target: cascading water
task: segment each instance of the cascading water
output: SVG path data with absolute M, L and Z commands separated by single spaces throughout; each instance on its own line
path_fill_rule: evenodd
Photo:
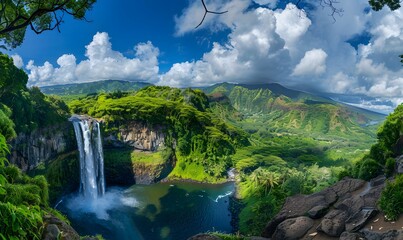
M 103 154 L 100 130 L 100 125 L 96 120 L 74 115 L 69 119 L 73 124 L 77 141 L 80 159 L 80 192 L 85 198 L 94 199 L 104 195 L 105 191 L 104 166 Z

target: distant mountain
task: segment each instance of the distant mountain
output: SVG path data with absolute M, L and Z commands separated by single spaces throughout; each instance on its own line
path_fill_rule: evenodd
M 358 108 L 337 102 L 329 98 L 317 96 L 312 94 L 286 88 L 278 84 L 244 85 L 224 83 L 202 89 L 208 94 L 212 102 L 222 106 L 232 107 L 244 116 L 244 124 L 253 123 L 257 126 L 259 125 L 269 131 L 281 131 L 286 130 L 290 132 L 301 133 L 313 133 L 328 134 L 340 136 L 346 136 L 353 134 L 362 136 L 369 135 L 374 136 L 374 129 L 368 130 L 367 126 L 378 123 L 384 120 L 385 115 Z
M 46 94 L 50 94 L 62 96 L 75 95 L 85 95 L 89 94 L 105 92 L 124 91 L 129 91 L 138 90 L 147 86 L 153 85 L 152 84 L 141 82 L 133 82 L 117 80 L 104 80 L 102 81 L 83 83 L 71 84 L 40 87 L 41 91 Z

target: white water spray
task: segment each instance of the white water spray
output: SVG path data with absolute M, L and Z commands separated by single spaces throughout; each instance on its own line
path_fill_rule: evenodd
M 85 198 L 92 199 L 96 199 L 99 197 L 104 195 L 105 191 L 104 168 L 104 163 L 100 129 L 99 123 L 93 119 L 86 118 L 74 115 L 69 120 L 73 122 L 80 158 L 80 192 Z

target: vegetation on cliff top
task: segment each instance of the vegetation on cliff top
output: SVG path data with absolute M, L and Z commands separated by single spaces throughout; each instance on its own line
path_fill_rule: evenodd
M 189 178 L 200 181 L 211 182 L 221 181 L 225 179 L 225 173 L 228 167 L 228 157 L 235 153 L 235 147 L 249 145 L 246 133 L 230 124 L 220 120 L 210 111 L 208 97 L 200 90 L 150 86 L 136 92 L 126 93 L 121 92 L 109 93 L 103 93 L 77 100 L 71 101 L 69 105 L 73 113 L 87 114 L 104 120 L 106 132 L 115 132 L 130 121 L 139 121 L 151 126 L 162 125 L 166 127 L 166 133 L 165 145 L 176 155 L 177 163 L 175 168 L 170 175 L 170 178 Z

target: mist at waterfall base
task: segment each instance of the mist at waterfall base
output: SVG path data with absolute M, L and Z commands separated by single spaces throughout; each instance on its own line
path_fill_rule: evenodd
M 151 185 L 134 185 L 128 188 L 114 187 L 108 188 L 105 195 L 95 200 L 87 200 L 77 193 L 65 196 L 56 209 L 67 215 L 73 227 L 82 235 L 89 235 L 102 234 L 105 239 L 150 239 L 154 240 L 163 239 L 182 240 L 199 233 L 210 231 L 233 232 L 231 224 L 231 214 L 229 210 L 229 199 L 234 190 L 234 183 L 215 185 L 180 182 L 174 183 L 159 183 Z
M 112 187 L 105 192 L 105 188 L 102 144 L 101 140 L 100 125 L 96 120 L 85 116 L 74 115 L 69 119 L 73 124 L 76 136 L 80 160 L 80 185 L 79 192 L 65 196 L 58 203 L 55 208 L 66 214 L 74 227 L 80 235 L 92 235 L 101 234 L 106 239 L 185 239 L 198 233 L 210 231 L 232 232 L 231 221 L 231 214 L 229 210 L 229 196 L 234 192 L 234 183 L 229 183 L 218 185 L 213 185 L 181 182 L 173 183 L 161 183 L 150 185 L 134 185 L 130 188 Z

